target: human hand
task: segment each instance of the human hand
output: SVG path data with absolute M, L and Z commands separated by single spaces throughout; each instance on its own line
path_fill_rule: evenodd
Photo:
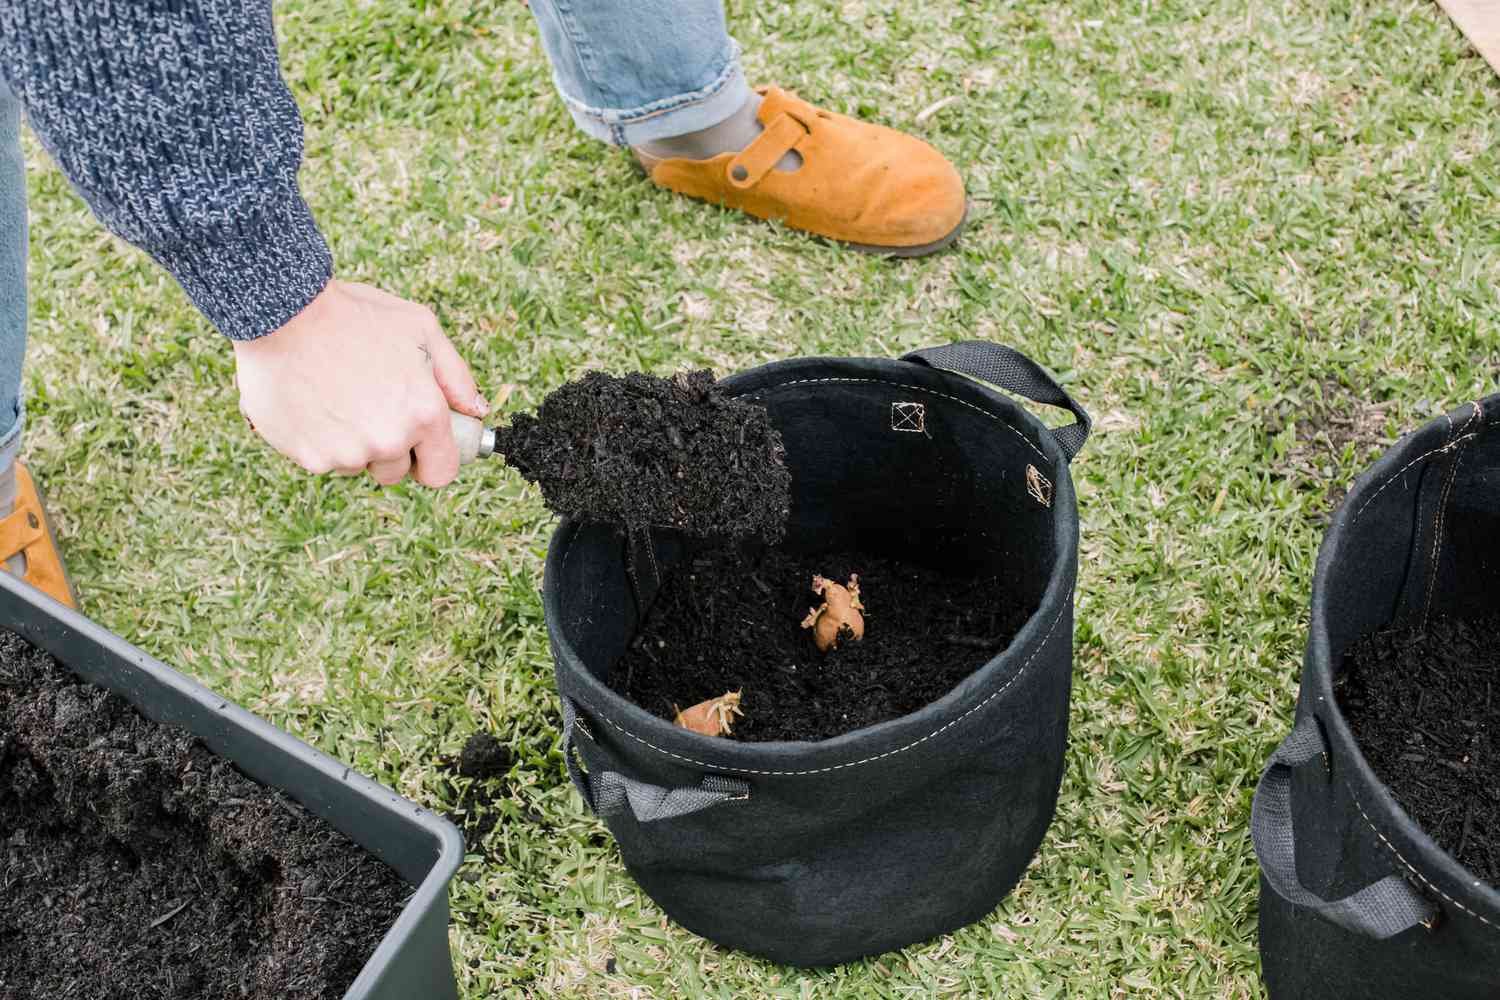
M 255 340 L 234 342 L 241 411 L 267 443 L 309 472 L 354 475 L 366 470 L 382 485 L 396 484 L 409 474 L 424 486 L 437 487 L 450 483 L 459 469 L 459 456 L 450 425 L 450 408 L 480 418 L 490 411 L 467 366 L 428 309 L 363 284 L 333 281 L 295 317 L 276 331 Z

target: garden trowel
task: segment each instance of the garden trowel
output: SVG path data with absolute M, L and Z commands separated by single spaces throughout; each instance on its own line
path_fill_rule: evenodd
M 617 377 L 594 371 L 549 393 L 535 413 L 516 413 L 507 426 L 487 426 L 476 418 L 453 412 L 450 421 L 462 464 L 496 454 L 541 489 L 546 505 L 558 515 L 622 525 L 632 533 L 651 528 L 672 528 L 700 537 L 760 537 L 773 542 L 781 538 L 789 507 L 790 477 L 781 438 L 763 404 L 722 392 L 710 371 L 693 371 L 665 379 L 638 373 Z

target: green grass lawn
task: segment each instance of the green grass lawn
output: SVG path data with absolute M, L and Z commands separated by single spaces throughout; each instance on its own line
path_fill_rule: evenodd
M 487 789 L 500 824 L 476 841 L 452 891 L 454 947 L 465 997 L 1258 997 L 1255 862 L 1246 831 L 1254 781 L 1291 720 L 1313 560 L 1334 495 L 1397 433 L 1494 387 L 1500 356 L 1500 84 L 1431 2 L 1113 0 L 728 4 L 752 79 L 778 81 L 814 101 L 906 129 L 935 100 L 960 94 L 921 131 L 961 167 L 975 204 L 970 228 L 954 251 L 914 263 L 875 260 L 655 191 L 615 152 L 575 132 L 554 93 L 527 9 L 518 2 L 285 1 L 278 6 L 286 73 L 309 121 L 304 186 L 343 274 L 432 305 L 486 387 L 520 383 L 511 406 L 528 406 L 586 367 L 735 370 L 796 354 L 881 355 L 971 336 L 1010 342 L 1052 369 L 1096 417 L 1098 432 L 1075 466 L 1083 523 L 1071 752 L 1056 821 L 1023 884 L 986 920 L 948 938 L 839 969 L 805 973 L 722 951 L 672 926 L 625 874 L 614 846 L 566 782 L 538 586 L 551 520 L 535 491 L 498 463 L 469 468 L 444 492 L 305 476 L 259 443 L 237 412 L 229 351 L 162 271 L 100 229 L 32 142 L 31 461 L 48 491 L 86 613 L 173 665 L 432 809 L 453 810 L 465 789 L 438 766 L 479 726 L 497 732 L 518 754 L 509 782 Z

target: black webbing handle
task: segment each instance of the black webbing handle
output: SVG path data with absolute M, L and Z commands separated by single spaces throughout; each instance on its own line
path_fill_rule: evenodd
M 1296 864 L 1296 842 L 1291 806 L 1291 778 L 1293 769 L 1323 756 L 1327 751 L 1316 719 L 1310 714 L 1302 718 L 1272 756 L 1256 790 L 1252 804 L 1251 835 L 1260 866 L 1269 886 L 1287 902 L 1314 912 L 1345 929 L 1376 940 L 1392 937 L 1418 925 L 1434 926 L 1437 908 L 1406 879 L 1393 873 L 1340 900 L 1324 900 L 1302 885 Z
M 986 341 L 964 341 L 915 351 L 902 356 L 902 360 L 951 371 L 987 382 L 1037 403 L 1063 408 L 1075 415 L 1076 423 L 1049 430 L 1069 463 L 1087 441 L 1092 425 L 1090 416 L 1056 381 L 1045 369 L 1013 348 Z
M 571 699 L 563 695 L 563 751 L 569 776 L 588 808 L 605 820 L 627 811 L 641 824 L 683 817 L 726 802 L 747 801 L 750 795 L 750 784 L 742 779 L 712 774 L 703 775 L 699 785 L 671 788 L 648 784 L 613 771 L 604 771 L 594 774 L 584 772 L 578 761 L 574 738 L 575 727 L 579 725 L 577 710 Z

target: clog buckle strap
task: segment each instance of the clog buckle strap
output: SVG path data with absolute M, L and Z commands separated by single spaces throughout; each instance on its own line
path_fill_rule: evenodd
M 811 127 L 797 115 L 788 110 L 783 110 L 768 123 L 760 135 L 726 164 L 727 182 L 735 189 L 748 190 L 760 182 L 788 152 L 795 150 L 811 133 Z
M 28 507 L 19 506 L 13 512 L 0 520 L 0 561 L 11 558 L 23 552 L 45 537 L 45 528 L 37 514 Z

